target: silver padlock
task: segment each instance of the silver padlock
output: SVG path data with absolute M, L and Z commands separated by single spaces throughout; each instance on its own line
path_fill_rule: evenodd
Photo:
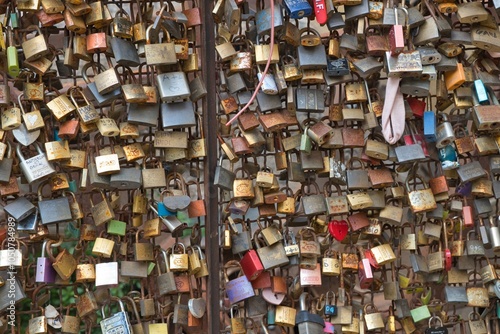
M 436 138 L 437 136 L 436 144 L 436 148 L 442 148 L 454 142 L 456 138 L 451 124 L 448 120 L 448 116 L 443 113 L 437 113 L 437 117 L 443 119 L 436 128 Z
M 491 241 L 492 249 L 497 252 L 500 248 L 500 229 L 497 224 L 497 220 L 499 219 L 495 219 L 495 216 L 490 216 L 490 225 L 489 236 Z
M 56 173 L 56 172 L 53 166 L 47 159 L 47 157 L 39 145 L 35 142 L 35 146 L 38 153 L 37 155 L 28 159 L 25 159 L 21 151 L 21 145 L 17 143 L 16 150 L 17 155 L 20 160 L 19 164 L 22 171 L 28 182 L 29 183 L 39 180 L 43 179 L 51 175 Z
M 196 121 L 195 116 L 193 103 L 190 100 L 182 102 L 176 103 L 161 103 L 161 111 L 162 123 L 163 129 L 170 129 L 189 128 L 196 125 Z
M 19 197 L 4 207 L 4 210 L 17 221 L 20 221 L 26 218 L 36 211 L 36 207 L 27 199 L 24 197 Z
M 62 197 L 47 199 L 43 199 L 43 187 L 48 184 L 49 180 L 47 180 L 40 183 L 38 187 L 38 207 L 40 214 L 42 225 L 71 221 L 72 217 L 69 201 L 67 197 Z
M 158 125 L 159 107 L 159 102 L 153 104 L 135 103 L 127 103 L 127 122 L 133 124 L 156 127 Z
M 163 102 L 178 102 L 184 100 L 189 99 L 191 92 L 190 93 L 189 83 L 186 74 L 183 72 L 177 71 L 179 72 L 170 72 L 159 74 L 157 77 L 157 83 L 159 90 L 160 97 Z

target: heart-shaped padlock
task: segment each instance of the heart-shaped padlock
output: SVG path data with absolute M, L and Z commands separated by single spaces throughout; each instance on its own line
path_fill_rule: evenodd
M 328 225 L 329 232 L 336 240 L 341 242 L 347 235 L 349 230 L 349 226 L 347 222 L 344 220 L 339 221 L 337 220 L 332 220 Z

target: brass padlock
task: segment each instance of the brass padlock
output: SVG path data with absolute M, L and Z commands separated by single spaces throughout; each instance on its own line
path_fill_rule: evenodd
M 139 238 L 142 231 L 138 230 L 135 234 L 136 244 L 135 242 L 134 249 L 134 260 L 142 262 L 143 261 L 154 261 L 153 243 L 149 242 L 139 242 Z
M 182 243 L 178 243 L 172 246 L 172 252 L 169 259 L 170 265 L 170 270 L 174 272 L 181 272 L 188 271 L 189 267 L 189 263 L 188 256 L 185 251 L 185 247 Z M 178 247 L 182 253 L 173 253 L 176 252 Z
M 31 61 L 36 60 L 50 53 L 46 40 L 39 27 L 33 25 L 26 27 L 26 31 L 23 36 L 22 48 L 27 61 Z M 26 37 L 27 33 L 34 31 L 37 33 L 37 36 L 28 40 Z

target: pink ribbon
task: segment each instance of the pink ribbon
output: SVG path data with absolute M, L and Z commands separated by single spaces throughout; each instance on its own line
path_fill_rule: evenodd
M 399 89 L 399 85 L 401 78 L 393 77 L 388 77 L 387 83 L 382 118 L 382 134 L 387 142 L 392 145 L 396 143 L 403 135 L 405 127 L 405 110 L 403 96 Z

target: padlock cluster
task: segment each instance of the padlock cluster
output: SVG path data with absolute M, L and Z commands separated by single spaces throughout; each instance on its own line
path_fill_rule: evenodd
M 154 333 L 203 331 L 207 329 L 206 296 L 208 264 L 205 254 L 205 217 L 207 213 L 204 195 L 208 180 L 204 165 L 208 150 L 203 129 L 206 118 L 206 82 L 202 76 L 200 55 L 203 50 L 203 4 L 197 1 L 157 1 L 9 0 L 0 4 L 3 22 L 0 26 L 1 71 L 3 80 L 0 86 L 0 189 L 2 220 L 0 224 L 0 332 L 53 333 Z
M 273 1 L 215 0 L 212 13 L 216 32 L 217 78 L 219 160 L 214 173 L 214 184 L 219 190 L 221 259 L 220 292 L 220 330 L 225 333 L 445 333 L 452 332 L 484 334 L 500 330 L 500 268 L 499 264 L 500 236 L 498 201 L 500 197 L 500 109 L 496 89 L 499 85 L 500 32 L 498 28 L 500 3 L 473 1 L 416 1 L 408 2 L 360 0 L 293 0 Z

